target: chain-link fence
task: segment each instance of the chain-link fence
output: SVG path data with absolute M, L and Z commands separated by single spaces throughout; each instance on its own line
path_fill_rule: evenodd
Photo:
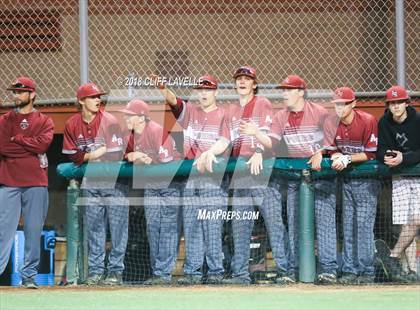
M 406 2 L 405 18 L 406 36 L 406 55 L 407 61 L 406 66 L 407 88 L 413 90 L 420 91 L 420 25 L 418 21 L 420 20 L 420 1 L 412 0 Z
M 343 84 L 348 85 L 361 92 L 382 91 L 396 83 L 395 14 L 395 0 L 338 0 L 334 1 L 282 0 L 259 1 L 255 0 L 197 1 L 178 0 L 172 1 L 108 1 L 90 0 L 88 4 L 89 79 L 96 82 L 104 89 L 122 89 L 124 79 L 129 76 L 145 77 L 154 72 L 167 77 L 186 76 L 197 77 L 205 73 L 215 74 L 222 83 L 232 83 L 232 72 L 238 66 L 248 64 L 257 68 L 259 83 L 276 84 L 291 72 L 303 76 L 311 89 L 331 89 Z M 79 1 L 49 0 L 0 1 L 0 88 L 4 89 L 18 75 L 29 75 L 37 81 L 39 86 L 38 99 L 59 99 L 72 97 L 80 82 L 79 29 Z M 415 0 L 405 0 L 406 67 L 407 87 L 411 90 L 420 90 L 419 65 L 419 26 L 420 2 Z

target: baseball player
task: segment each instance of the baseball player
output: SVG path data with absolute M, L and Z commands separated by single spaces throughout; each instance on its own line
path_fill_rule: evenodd
M 378 193 L 378 181 L 373 178 L 356 178 L 344 177 L 339 179 L 342 184 L 342 194 L 343 246 L 343 256 L 342 275 L 338 282 L 345 284 L 363 284 L 374 283 L 374 236 L 373 232 L 375 221 Z M 331 116 L 326 122 L 326 127 L 334 137 L 332 143 L 329 147 L 332 162 L 331 167 L 337 171 L 342 171 L 354 163 L 360 163 L 374 159 L 377 148 L 377 121 L 373 116 L 365 112 L 355 109 L 356 100 L 354 91 L 348 87 L 339 87 L 334 92 L 333 102 L 335 106 L 336 116 Z M 337 115 L 340 120 L 338 127 L 336 126 Z
M 276 148 L 276 156 L 296 158 L 309 158 L 308 162 L 313 170 L 320 170 L 323 146 L 325 144 L 323 124 L 328 114 L 327 110 L 321 106 L 306 100 L 306 82 L 300 77 L 296 75 L 290 75 L 277 87 L 283 90 L 286 108 L 278 112 L 274 117 L 272 126 L 268 135 L 258 132 L 255 137 L 267 148 Z M 318 256 L 322 271 L 318 274 L 318 282 L 324 284 L 335 283 L 337 266 L 336 249 L 336 233 L 334 184 L 332 180 L 317 180 L 314 182 L 315 188 L 315 205 L 316 235 L 318 242 Z M 288 232 L 290 251 L 289 269 L 285 273 L 281 273 L 275 281 L 279 284 L 295 283 L 298 275 L 298 242 L 299 181 L 289 180 L 287 184 L 287 204 Z M 286 149 L 279 148 L 282 139 Z
M 231 145 L 232 149 L 231 156 L 236 157 L 242 156 L 247 159 L 251 174 L 258 175 L 263 168 L 262 164 L 264 148 L 256 139 L 255 135 L 257 131 L 268 132 L 271 126 L 272 108 L 271 102 L 264 97 L 256 96 L 258 89 L 256 70 L 248 65 L 237 69 L 233 76 L 236 86 L 236 90 L 239 95 L 239 102 L 230 104 L 225 110 L 225 120 L 222 127 L 222 137 L 207 151 L 202 153 L 197 162 L 197 166 L 200 171 L 213 171 L 212 165 L 216 160 L 215 156 L 221 154 Z M 240 215 L 254 210 L 254 205 L 257 205 L 264 219 L 268 234 L 274 258 L 279 272 L 285 272 L 287 268 L 287 256 L 285 250 L 285 229 L 282 219 L 281 196 L 278 190 L 272 186 L 262 185 L 258 182 L 258 178 L 249 175 L 233 179 L 234 195 L 232 202 L 232 211 Z M 232 225 L 234 245 L 234 253 L 231 264 L 232 272 L 232 278 L 223 280 L 223 284 L 234 284 L 247 285 L 251 281 L 249 272 L 250 242 L 254 221 L 244 219 L 240 217 L 232 219 Z M 240 201 L 250 201 L 247 205 L 241 205 Z
M 85 223 L 88 234 L 88 270 L 89 274 L 86 283 L 90 285 L 121 285 L 124 266 L 124 259 L 128 236 L 128 216 L 129 210 L 125 192 L 128 188 L 119 181 L 115 183 L 108 180 L 100 180 L 94 177 L 84 176 L 82 186 L 82 195 L 87 198 L 88 203 L 85 207 Z M 79 87 L 77 91 L 77 100 L 81 107 L 81 112 L 74 115 L 66 122 L 64 132 L 63 151 L 77 166 L 90 161 L 113 161 L 123 159 L 123 139 L 117 119 L 102 109 L 100 96 L 104 94 L 94 83 L 88 83 Z M 112 246 L 108 257 L 107 272 L 105 272 L 105 249 L 107 226 L 108 221 Z M 107 197 L 114 197 L 112 204 L 102 199 Z
M 24 261 L 21 271 L 23 286 L 30 288 L 38 288 L 35 280 L 40 259 L 40 240 L 44 222 L 48 209 L 48 161 L 45 153 L 53 139 L 54 127 L 52 120 L 48 117 L 36 110 L 33 106 L 36 95 L 36 85 L 32 79 L 23 76 L 16 79 L 8 90 L 12 91 L 15 104 L 15 108 L 11 111 L 0 117 L 0 242 L 0 275 L 4 271 L 7 265 L 21 213 L 24 220 L 24 234 L 25 238 Z
M 144 195 L 144 204 L 148 237 L 150 252 L 150 259 L 153 277 L 147 280 L 144 284 L 149 285 L 156 285 L 169 284 L 171 281 L 171 274 L 175 264 L 177 256 L 179 228 L 180 224 L 178 220 L 179 206 L 170 200 L 172 198 L 179 199 L 179 188 L 164 188 L 157 183 L 160 181 L 149 181 L 145 184 Z M 127 126 L 131 133 L 128 138 L 128 144 L 125 156 L 126 160 L 137 165 L 146 165 L 164 163 L 180 159 L 180 157 L 175 147 L 175 142 L 165 130 L 157 123 L 150 119 L 150 113 L 148 105 L 143 101 L 135 99 L 127 104 L 126 108 L 120 111 L 124 114 Z
M 393 86 L 386 91 L 386 108 L 385 113 L 379 122 L 379 141 L 377 158 L 390 168 L 408 166 L 420 163 L 420 142 L 418 135 L 420 128 L 420 113 L 416 111 L 414 107 L 410 106 L 410 100 L 407 90 L 400 86 Z M 388 253 L 388 249 L 381 247 L 378 251 L 391 274 L 391 280 L 398 281 L 407 281 L 410 277 L 401 277 L 401 267 L 399 258 L 403 255 L 408 246 L 412 243 L 420 226 L 420 181 L 419 177 L 400 176 L 393 176 L 392 203 L 392 216 L 393 224 L 402 225 L 402 228 L 398 240 L 393 249 Z
M 206 284 L 220 284 L 224 274 L 222 244 L 222 238 L 223 218 L 218 218 L 209 220 L 199 219 L 199 211 L 208 213 L 226 210 L 227 204 L 227 195 L 220 185 L 220 181 L 208 175 L 202 175 L 198 177 L 190 177 L 183 191 L 184 204 L 183 209 L 183 221 L 186 256 L 184 264 L 184 277 L 178 280 L 178 284 L 185 285 L 198 284 L 203 281 L 203 265 L 205 257 L 208 267 Z M 174 93 L 161 84 L 160 88 L 176 119 L 183 129 L 184 137 L 184 155 L 186 159 L 194 160 L 211 147 L 220 137 L 222 124 L 224 120 L 224 110 L 216 105 L 216 97 L 218 84 L 216 78 L 210 75 L 205 75 L 199 78 L 199 83 L 196 87 L 199 101 L 199 106 L 176 97 Z

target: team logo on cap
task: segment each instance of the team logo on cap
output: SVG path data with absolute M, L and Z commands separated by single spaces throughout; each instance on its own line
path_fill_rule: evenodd
M 343 96 L 343 91 L 342 90 L 338 90 L 336 91 L 336 95 L 338 98 L 342 98 Z
M 20 124 L 21 129 L 24 130 L 28 128 L 29 126 L 29 124 L 27 120 L 25 119 L 23 119 Z
M 398 97 L 398 92 L 395 90 L 394 89 L 391 93 L 392 97 Z

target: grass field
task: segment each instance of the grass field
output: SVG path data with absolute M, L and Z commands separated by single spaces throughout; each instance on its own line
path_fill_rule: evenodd
M 420 286 L 389 287 L 370 286 L 360 287 L 315 287 L 311 285 L 297 285 L 292 287 L 263 287 L 259 286 L 241 287 L 196 287 L 184 288 L 172 287 L 168 288 L 162 287 L 147 288 L 141 287 L 113 288 L 88 288 L 84 287 L 70 288 L 44 288 L 37 290 L 31 290 L 16 288 L 0 288 L 0 310 L 35 309 L 89 309 L 94 310 L 117 309 L 248 309 L 261 309 L 371 309 L 386 310 L 391 309 L 401 309 L 420 310 Z

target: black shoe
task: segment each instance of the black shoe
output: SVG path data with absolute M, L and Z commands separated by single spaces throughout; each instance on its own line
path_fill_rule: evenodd
M 33 278 L 24 278 L 26 279 L 22 279 L 22 286 L 26 287 L 24 288 L 33 289 L 38 289 L 38 286 Z
M 177 284 L 180 285 L 196 285 L 201 284 L 201 276 L 197 275 L 187 275 L 183 277 L 179 279 L 178 278 Z
M 155 286 L 162 285 L 171 285 L 172 283 L 170 278 L 168 278 L 157 276 L 155 276 L 149 279 L 144 282 L 143 281 L 143 285 L 157 285 Z
M 295 284 L 297 281 L 295 276 L 293 275 L 295 274 L 287 274 L 279 273 L 279 275 L 274 281 L 276 284 L 285 285 Z
M 85 284 L 86 283 L 89 286 L 98 285 L 102 285 L 102 283 L 104 276 L 100 274 L 90 274 L 86 280 Z
M 357 277 L 357 283 L 360 285 L 365 285 L 374 284 L 375 276 L 373 275 L 361 275 Z
M 332 285 L 337 283 L 337 278 L 336 274 L 332 273 L 322 273 L 317 276 L 317 283 L 323 285 Z
M 121 285 L 123 284 L 122 275 L 115 272 L 112 272 L 108 274 L 105 279 L 102 283 L 105 285 Z
M 348 285 L 357 284 L 357 278 L 358 278 L 356 274 L 350 273 L 344 273 L 338 280 L 339 283 L 341 284 Z
M 223 276 L 221 275 L 210 275 L 207 277 L 206 284 L 213 285 L 217 285 L 222 284 Z
M 244 278 L 238 277 L 231 277 L 233 278 L 223 279 L 221 282 L 221 284 L 228 285 L 250 285 L 250 280 Z

